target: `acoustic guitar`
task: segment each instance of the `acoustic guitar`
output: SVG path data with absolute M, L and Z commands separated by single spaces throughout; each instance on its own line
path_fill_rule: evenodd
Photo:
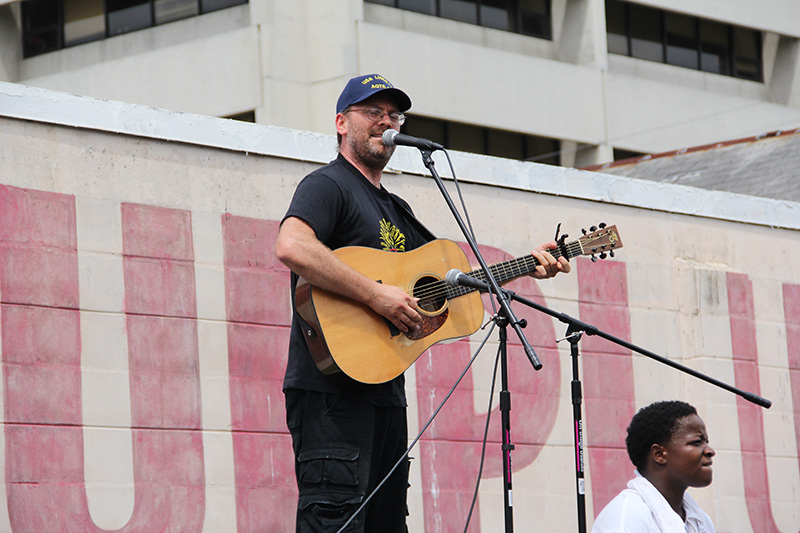
M 305 337 L 316 366 L 326 375 L 345 374 L 356 381 L 373 384 L 386 382 L 402 374 L 430 347 L 437 343 L 470 335 L 478 330 L 484 318 L 484 307 L 479 292 L 472 288 L 449 285 L 445 280 L 448 270 L 457 269 L 479 280 L 487 280 L 481 270 L 472 270 L 464 252 L 453 240 L 437 239 L 409 252 L 390 252 L 364 247 L 342 247 L 333 252 L 352 268 L 377 281 L 398 286 L 417 299 L 422 321 L 419 329 L 406 334 L 401 332 L 389 321 L 376 313 L 368 306 L 314 286 L 300 277 L 295 292 L 297 312 L 303 320 Z M 602 225 L 569 244 L 562 238 L 558 247 L 550 252 L 556 258 L 563 256 L 569 259 L 582 255 L 604 258 L 623 245 L 615 226 Z M 531 254 L 490 265 L 493 276 L 501 284 L 530 273 L 540 264 Z

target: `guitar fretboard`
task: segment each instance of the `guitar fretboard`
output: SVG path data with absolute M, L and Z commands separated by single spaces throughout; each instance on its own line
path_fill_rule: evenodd
M 568 243 L 561 243 L 554 249 L 548 251 L 557 259 L 564 256 L 568 259 L 581 255 L 591 255 L 595 261 L 594 253 L 599 253 L 601 258 L 605 258 L 605 251 L 613 255 L 613 250 L 622 246 L 615 226 L 607 227 L 601 224 L 601 229 L 585 235 L 578 240 Z M 454 287 L 449 285 L 445 280 L 438 280 L 415 287 L 414 296 L 420 298 L 420 307 L 427 309 L 436 309 L 447 300 L 461 296 L 479 290 L 474 288 L 461 286 Z M 490 272 L 499 285 L 533 272 L 541 263 L 531 254 L 489 265 Z M 484 282 L 488 281 L 482 268 L 465 273 L 468 275 Z
M 489 269 L 492 275 L 500 285 L 533 272 L 540 263 L 532 254 L 489 265 Z M 581 241 L 574 241 L 549 251 L 557 259 L 563 256 L 569 259 L 582 254 Z M 454 298 L 478 290 L 470 287 L 452 287 L 442 280 L 446 298 Z M 477 269 L 465 274 L 483 281 L 488 281 L 483 269 Z

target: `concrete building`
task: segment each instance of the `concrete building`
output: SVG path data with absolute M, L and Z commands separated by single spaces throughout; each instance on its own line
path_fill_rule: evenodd
M 730 1 L 699 0 L 472 0 L 57 0 L 0 1 L 0 80 L 197 114 L 248 119 L 260 123 L 331 134 L 335 98 L 349 76 L 377 71 L 408 92 L 414 101 L 407 132 L 438 140 L 453 149 L 579 167 L 644 153 L 656 153 L 797 127 L 800 122 L 800 3 L 793 0 Z

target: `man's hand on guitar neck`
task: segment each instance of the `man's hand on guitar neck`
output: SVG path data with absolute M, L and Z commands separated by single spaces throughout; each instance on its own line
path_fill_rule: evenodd
M 530 275 L 537 279 L 546 279 L 551 278 L 561 272 L 566 273 L 570 273 L 571 267 L 566 257 L 560 257 L 557 259 L 547 251 L 557 249 L 557 243 L 554 241 L 550 241 L 539 246 L 530 253 L 540 263 Z

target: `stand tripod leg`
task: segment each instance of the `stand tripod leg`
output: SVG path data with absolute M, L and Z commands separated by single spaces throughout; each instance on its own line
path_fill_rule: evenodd
M 505 532 L 509 533 L 513 532 L 513 502 L 512 477 L 511 452 L 515 447 L 511 442 L 510 421 L 511 395 L 508 386 L 507 351 L 507 331 L 504 323 L 499 329 L 500 341 L 499 347 L 501 360 L 501 377 L 502 389 L 500 393 L 500 404 L 502 427 L 502 452 L 503 464 L 504 498 Z
M 576 475 L 576 490 L 578 517 L 578 533 L 586 533 L 585 487 L 584 468 L 584 463 L 582 411 L 582 387 L 579 375 L 578 359 L 579 353 L 578 342 L 582 336 L 581 332 L 568 332 L 568 338 L 571 348 L 572 371 L 573 377 L 571 384 L 571 390 L 573 410 L 574 437 Z

